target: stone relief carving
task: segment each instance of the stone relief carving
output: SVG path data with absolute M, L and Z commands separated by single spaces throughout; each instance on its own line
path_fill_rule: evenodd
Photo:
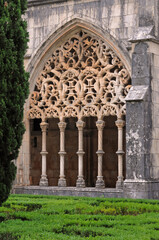
M 131 86 L 130 76 L 124 65 L 112 49 L 102 40 L 84 30 L 80 30 L 71 37 L 53 52 L 52 56 L 45 65 L 36 82 L 35 91 L 31 94 L 30 103 L 30 109 L 28 113 L 28 118 L 57 118 L 62 119 L 68 117 L 77 117 L 78 119 L 82 119 L 82 117 L 96 116 L 101 120 L 103 116 L 116 115 L 119 119 L 123 115 L 125 115 L 125 98 Z

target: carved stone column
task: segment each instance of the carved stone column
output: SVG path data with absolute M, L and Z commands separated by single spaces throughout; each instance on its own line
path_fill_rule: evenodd
M 85 187 L 85 182 L 83 176 L 83 157 L 84 153 L 83 148 L 83 129 L 85 126 L 85 122 L 81 120 L 78 120 L 76 124 L 76 125 L 78 129 L 78 153 L 77 151 L 78 157 L 78 178 L 76 183 L 76 187 Z
M 116 152 L 118 156 L 118 179 L 116 183 L 116 188 L 123 188 L 123 157 L 124 153 L 123 148 L 123 128 L 125 125 L 125 121 L 119 118 L 115 123 L 118 128 L 118 151 Z
M 42 157 L 42 173 L 39 185 L 42 186 L 48 186 L 48 181 L 46 173 L 46 156 L 48 153 L 46 150 L 46 134 L 48 126 L 48 123 L 47 123 L 43 121 L 40 125 L 40 126 L 42 130 L 42 149 L 41 153 Z
M 60 149 L 59 153 L 60 157 L 60 174 L 58 182 L 58 186 L 63 187 L 67 186 L 66 185 L 66 181 L 64 173 L 64 169 L 65 153 L 66 155 L 65 148 L 65 133 L 66 123 L 64 122 L 59 122 L 58 124 L 60 131 Z
M 98 151 L 96 152 L 98 157 L 98 174 L 96 183 L 96 187 L 99 188 L 104 188 L 105 186 L 102 173 L 102 163 L 104 151 L 103 150 L 103 131 L 105 124 L 103 120 L 98 120 L 96 123 L 96 125 L 98 129 Z

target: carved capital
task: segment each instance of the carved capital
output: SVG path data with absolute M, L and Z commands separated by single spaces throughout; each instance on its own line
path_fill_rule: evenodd
M 41 122 L 40 125 L 42 132 L 46 132 L 48 128 L 48 123 L 46 122 Z
M 122 129 L 125 125 L 125 121 L 121 119 L 117 119 L 119 120 L 115 121 L 116 126 L 120 129 Z
M 65 129 L 67 124 L 65 122 L 61 122 L 61 120 L 58 124 L 60 131 L 64 132 Z
M 98 120 L 96 123 L 96 125 L 98 129 L 99 130 L 103 130 L 105 125 L 105 122 L 102 120 Z
M 76 125 L 79 131 L 80 131 L 81 129 L 82 131 L 85 126 L 85 122 L 81 120 L 78 120 L 76 123 Z

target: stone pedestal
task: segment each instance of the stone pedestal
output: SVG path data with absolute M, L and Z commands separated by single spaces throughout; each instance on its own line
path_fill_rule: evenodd
M 61 187 L 66 187 L 66 181 L 65 177 L 63 178 L 61 177 L 58 181 L 58 186 Z
M 41 175 L 40 181 L 39 185 L 42 186 L 48 186 L 48 182 L 47 175 Z
M 152 181 L 136 179 L 137 180 L 130 179 L 126 179 L 124 182 L 124 197 L 126 198 L 143 199 L 159 199 L 159 181 Z
M 97 176 L 96 187 L 97 188 L 102 188 L 100 189 L 105 188 L 104 179 L 103 181 L 103 176 Z
M 85 182 L 83 178 L 83 176 L 79 176 L 76 182 L 76 187 L 83 188 L 85 187 Z
M 118 179 L 116 183 L 116 188 L 119 189 L 123 189 L 123 177 L 122 176 L 118 176 Z

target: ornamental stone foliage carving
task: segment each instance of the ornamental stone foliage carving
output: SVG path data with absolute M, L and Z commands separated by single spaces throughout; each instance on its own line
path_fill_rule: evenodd
M 121 61 L 112 49 L 101 39 L 83 30 L 79 30 L 59 47 L 53 52 L 52 56 L 45 65 L 36 82 L 35 89 L 30 98 L 30 109 L 28 114 L 29 118 L 57 118 L 61 119 L 69 117 L 77 117 L 78 119 L 82 119 L 82 117 L 96 116 L 101 120 L 103 116 L 116 115 L 119 119 L 123 115 L 125 115 L 125 98 L 130 88 L 130 77 L 128 72 Z

